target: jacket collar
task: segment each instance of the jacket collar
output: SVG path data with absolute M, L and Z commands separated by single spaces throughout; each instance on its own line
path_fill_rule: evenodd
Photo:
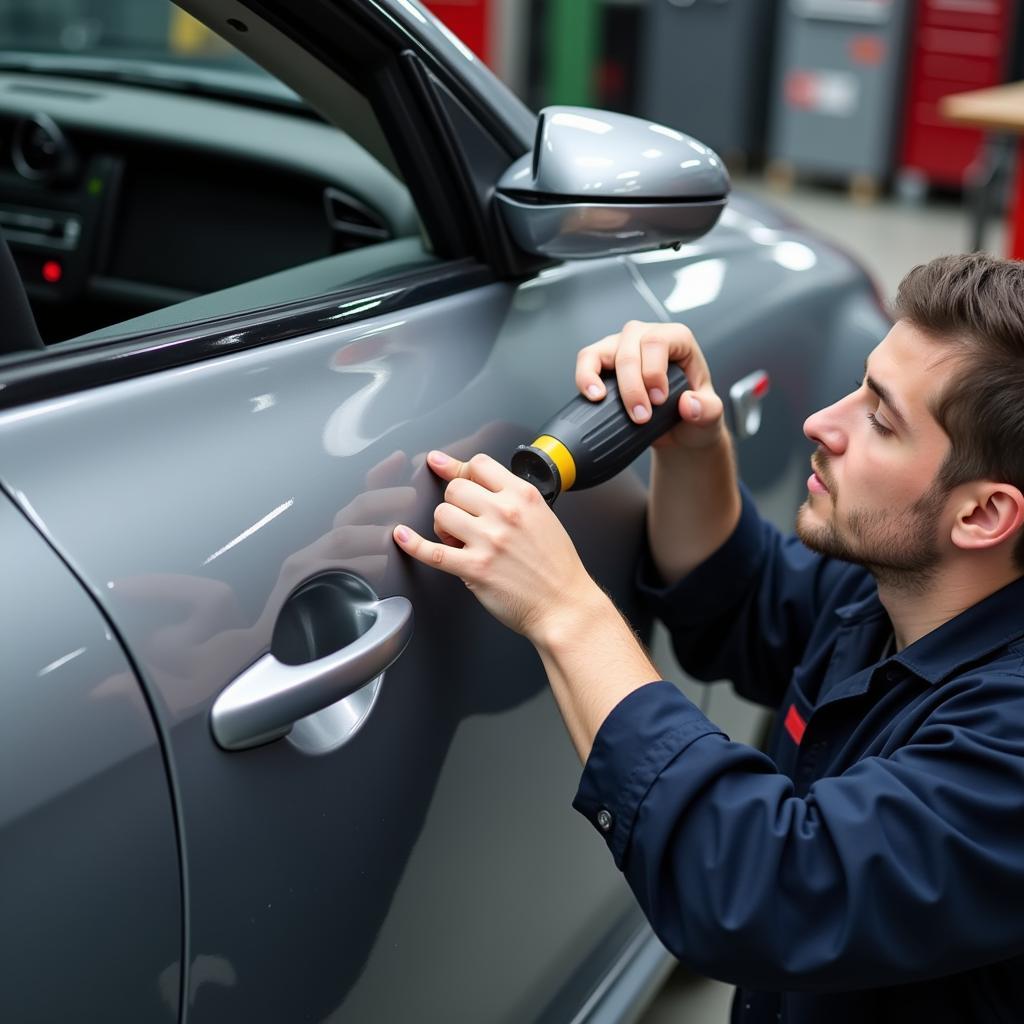
M 925 635 L 889 660 L 899 663 L 931 685 L 941 683 L 964 666 L 981 660 L 995 651 L 1024 636 L 1024 576 L 1000 589 Z M 836 613 L 846 627 L 865 623 L 886 612 L 874 587 L 867 597 L 836 609 Z

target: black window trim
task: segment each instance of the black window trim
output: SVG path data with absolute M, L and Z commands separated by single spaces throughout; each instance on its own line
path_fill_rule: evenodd
M 85 390 L 301 337 L 374 318 L 496 282 L 498 278 L 490 268 L 468 257 L 349 287 L 318 296 L 258 310 L 250 310 L 202 321 L 185 323 L 140 334 L 106 338 L 61 351 L 59 345 L 0 363 L 0 410 L 65 396 Z

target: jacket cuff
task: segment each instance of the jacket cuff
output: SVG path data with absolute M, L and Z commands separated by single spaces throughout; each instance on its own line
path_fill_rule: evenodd
M 585 765 L 573 807 L 587 818 L 603 836 L 617 865 L 622 871 L 638 810 L 652 784 L 668 764 L 679 756 L 693 741 L 706 735 L 725 735 L 670 682 L 659 681 L 642 686 L 620 701 L 601 725 Z
M 674 584 L 665 585 L 655 567 L 645 531 L 635 582 L 644 604 L 672 631 L 697 628 L 716 619 L 724 612 L 736 607 L 761 565 L 767 549 L 765 526 L 746 487 L 740 482 L 741 514 L 736 527 L 728 539 L 700 565 Z

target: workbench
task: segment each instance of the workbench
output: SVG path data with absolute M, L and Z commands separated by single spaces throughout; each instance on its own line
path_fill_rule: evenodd
M 1024 80 L 990 88 L 949 95 L 940 100 L 939 109 L 942 116 L 951 122 L 981 128 L 994 133 L 1011 134 L 1017 137 L 1017 156 L 1012 197 L 1007 221 L 1008 255 L 1015 259 L 1024 259 Z

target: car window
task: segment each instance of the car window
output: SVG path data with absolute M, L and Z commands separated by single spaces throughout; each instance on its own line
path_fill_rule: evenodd
M 7 0 L 0 9 L 0 226 L 29 296 L 42 339 L 54 351 L 110 338 L 256 310 L 402 274 L 437 262 L 408 190 L 388 155 L 369 103 L 351 89 L 352 122 L 374 141 L 372 148 L 319 117 L 298 95 L 168 0 Z M 17 350 L 0 359 L 17 360 Z

